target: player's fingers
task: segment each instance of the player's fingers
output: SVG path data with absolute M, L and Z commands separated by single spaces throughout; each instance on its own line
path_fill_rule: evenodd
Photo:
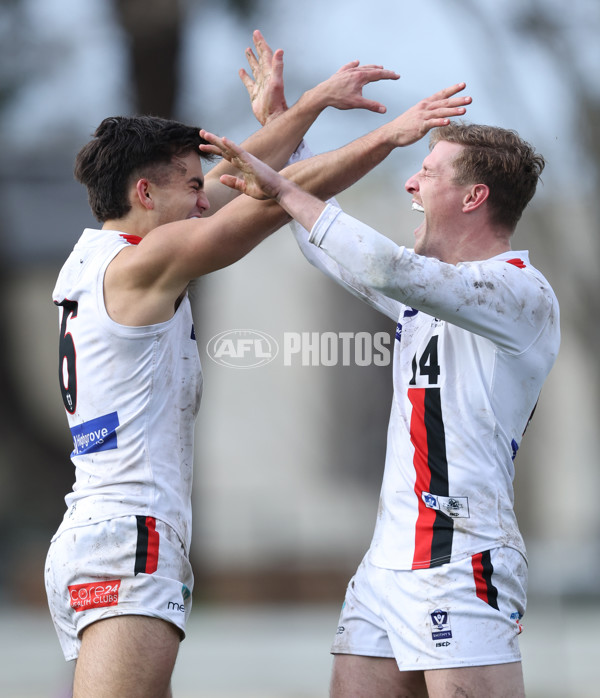
M 283 72 L 283 62 L 284 52 L 282 49 L 278 49 L 273 55 L 272 60 L 273 71 L 280 74 Z
M 453 108 L 459 106 L 469 105 L 473 99 L 469 96 L 461 96 L 459 97 L 455 97 L 435 100 L 431 99 L 423 101 L 429 109 L 448 108 Z
M 384 114 L 388 109 L 382 104 L 376 101 L 364 99 L 356 106 L 370 111 L 379 113 Z
M 359 61 L 358 60 L 354 60 L 344 65 L 337 71 L 335 72 L 339 73 L 344 72 L 357 67 L 359 65 Z
M 435 100 L 447 99 L 452 96 L 465 89 L 466 85 L 464 82 L 461 82 L 443 89 L 431 96 L 430 99 Z
M 222 137 L 221 140 L 224 147 L 228 149 L 237 154 L 244 152 L 242 148 L 233 141 L 226 137 Z
M 440 127 L 446 126 L 450 124 L 450 119 L 441 117 L 441 118 L 431 118 L 426 119 L 423 123 L 423 127 L 427 130 Z
M 253 78 L 242 68 L 238 73 L 244 85 L 250 94 L 251 94 L 255 84 L 256 84 Z
M 269 46 L 266 46 L 262 43 L 257 46 L 257 53 L 260 64 L 270 65 L 273 55 L 273 53 Z
M 275 84 L 279 84 L 283 85 L 283 60 L 279 61 L 273 61 L 273 67 L 271 73 L 271 79 Z
M 210 144 L 200 144 L 199 149 L 203 152 L 212 154 L 220 156 L 224 156 L 222 150 L 218 146 Z
M 361 72 L 361 77 L 365 84 L 376 81 L 385 80 L 397 80 L 402 76 L 394 71 L 377 67 L 373 67 Z
M 256 73 L 259 68 L 259 63 L 254 53 L 250 47 L 248 47 L 245 52 L 247 60 L 251 69 L 253 74 L 256 75 Z
M 218 146 L 221 150 L 223 157 L 232 162 L 237 158 L 237 166 L 242 167 L 245 160 L 243 159 L 248 157 L 248 154 L 244 151 L 242 147 L 238 145 L 233 141 L 225 137 L 220 138 L 216 137 L 214 144 Z
M 425 118 L 428 120 L 433 120 L 441 118 L 460 116 L 464 115 L 466 113 L 466 109 L 463 107 L 456 107 L 454 108 L 448 108 L 438 109 L 427 113 Z
M 203 129 L 200 129 L 200 136 L 207 141 L 208 145 L 202 144 L 198 147 L 205 152 L 210 152 L 221 155 L 229 159 L 232 155 L 231 142 L 227 143 L 227 140 Z
M 220 176 L 221 184 L 222 183 L 230 188 L 235 189 L 241 191 L 244 184 L 243 180 L 236 177 L 233 175 L 225 174 Z
M 431 116 L 436 117 L 434 116 L 447 115 L 461 114 L 466 112 L 466 105 L 471 104 L 471 98 L 462 98 L 458 100 L 448 100 L 441 103 L 435 103 L 428 105 L 427 110 Z
M 206 130 L 207 129 L 200 129 L 199 134 L 201 137 L 209 142 L 214 144 L 220 140 L 220 138 L 215 134 Z
M 253 35 L 253 39 L 257 55 L 260 63 L 269 65 L 272 59 L 273 53 L 271 48 L 262 35 L 259 30 L 256 30 Z
M 255 48 L 259 54 L 264 51 L 272 51 L 269 45 L 266 41 L 260 30 L 255 30 L 253 33 L 253 41 Z
M 472 98 L 469 96 L 459 97 L 446 100 L 444 106 L 451 108 L 453 107 L 467 105 L 472 103 Z

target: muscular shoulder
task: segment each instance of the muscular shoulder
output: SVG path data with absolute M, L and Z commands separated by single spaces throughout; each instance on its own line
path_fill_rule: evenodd
M 104 301 L 107 313 L 117 323 L 130 326 L 143 326 L 155 324 L 169 320 L 174 314 L 178 300 L 185 291 L 185 284 L 165 284 L 158 266 L 154 273 L 144 252 L 136 246 L 127 246 L 120 251 L 109 264 L 105 272 L 103 285 Z

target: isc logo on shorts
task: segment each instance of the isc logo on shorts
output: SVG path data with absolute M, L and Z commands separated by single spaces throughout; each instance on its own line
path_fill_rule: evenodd
M 88 583 L 68 586 L 71 607 L 77 612 L 95 608 L 113 606 L 118 604 L 118 594 L 121 580 L 108 580 L 110 581 Z

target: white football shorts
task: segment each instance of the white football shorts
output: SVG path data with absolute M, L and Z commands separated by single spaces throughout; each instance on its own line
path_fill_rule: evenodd
M 331 653 L 395 658 L 400 670 L 427 670 L 508 663 L 522 660 L 517 638 L 522 630 L 521 620 L 525 612 L 527 584 L 527 562 L 517 550 L 503 547 L 486 551 L 460 561 L 426 569 L 412 570 L 390 570 L 371 565 L 368 552 L 348 586 Z
M 45 566 L 45 582 L 51 616 L 66 660 L 76 659 L 81 645 L 80 636 L 84 628 L 95 621 L 119 615 L 137 615 L 155 617 L 171 623 L 180 629 L 183 638 L 192 603 L 193 577 L 191 566 L 183 545 L 174 530 L 162 522 L 151 517 L 139 516 L 127 516 L 65 530 L 52 539 Z

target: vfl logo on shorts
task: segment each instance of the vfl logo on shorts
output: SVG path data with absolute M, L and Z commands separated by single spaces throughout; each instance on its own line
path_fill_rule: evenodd
M 118 594 L 121 580 L 111 580 L 103 582 L 94 582 L 68 586 L 71 607 L 77 612 L 97 608 L 113 606 L 118 604 Z
M 71 428 L 74 445 L 72 456 L 82 455 L 88 453 L 114 449 L 118 447 L 116 430 L 119 425 L 118 412 L 113 412 L 106 415 L 93 419 Z
M 432 639 L 435 640 L 448 639 L 452 638 L 452 635 L 449 618 L 449 612 L 437 609 L 430 614 L 432 633 Z

